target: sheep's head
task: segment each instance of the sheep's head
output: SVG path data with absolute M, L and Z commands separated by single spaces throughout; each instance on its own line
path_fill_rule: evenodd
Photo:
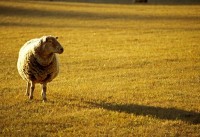
M 58 37 L 48 36 L 43 36 L 42 39 L 42 43 L 44 44 L 42 44 L 44 51 L 44 52 L 49 53 L 59 53 L 59 54 L 63 53 L 64 49 L 58 41 L 57 42 Z

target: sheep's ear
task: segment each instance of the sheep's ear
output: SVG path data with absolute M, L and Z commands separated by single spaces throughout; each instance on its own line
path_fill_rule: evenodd
M 43 36 L 42 39 L 42 41 L 43 43 L 48 41 L 48 37 L 47 36 Z
M 43 38 L 43 42 L 53 42 L 52 36 L 44 36 Z
M 55 38 L 58 39 L 57 35 Z
M 42 51 L 43 51 L 44 46 L 43 45 L 44 41 L 43 43 L 43 38 L 41 38 L 36 46 L 34 46 L 34 52 L 38 52 L 38 53 Z

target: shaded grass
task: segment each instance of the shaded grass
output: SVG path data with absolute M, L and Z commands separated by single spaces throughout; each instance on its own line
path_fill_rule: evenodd
M 0 135 L 5 136 L 121 136 L 199 136 L 200 124 L 199 90 L 200 74 L 200 56 L 199 37 L 200 33 L 199 14 L 199 5 L 184 6 L 140 5 L 114 5 L 54 2 L 11 2 L 1 1 L 0 6 L 3 9 L 0 13 L 0 46 L 1 55 L 0 66 L 0 111 Z M 48 102 L 43 104 L 40 93 L 41 88 L 38 85 L 34 94 L 34 100 L 30 101 L 24 96 L 25 88 L 25 83 L 18 74 L 16 67 L 18 52 L 21 46 L 29 39 L 51 34 L 59 36 L 59 40 L 66 50 L 60 57 L 60 73 L 58 77 L 48 85 Z
M 117 104 L 105 103 L 99 103 L 101 104 L 89 102 L 91 104 L 98 107 L 113 111 L 122 112 L 126 112 L 124 113 L 139 115 L 146 116 L 150 116 L 161 119 L 173 120 L 177 120 L 179 119 L 183 121 L 186 121 L 193 124 L 198 124 L 200 123 L 199 119 L 200 115 L 199 113 L 186 111 L 183 110 L 179 110 L 175 108 L 166 108 L 156 107 L 146 106 L 130 104 L 121 105 Z

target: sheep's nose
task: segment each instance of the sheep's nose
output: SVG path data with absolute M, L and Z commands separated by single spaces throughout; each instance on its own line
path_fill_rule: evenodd
M 60 52 L 63 53 L 64 49 L 62 48 L 61 47 Z

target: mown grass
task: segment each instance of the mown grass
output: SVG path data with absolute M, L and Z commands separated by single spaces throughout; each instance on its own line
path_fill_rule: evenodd
M 167 5 L 116 5 L 52 2 L 28 2 L 22 1 L 14 2 L 0 1 L 0 54 L 1 52 L 0 69 L 0 132 L 1 136 L 120 136 L 191 136 L 200 136 L 200 47 L 199 43 L 200 29 L 200 10 L 199 5 L 183 5 L 179 6 Z M 48 102 L 43 104 L 40 94 L 40 86 L 37 85 L 32 102 L 24 95 L 26 86 L 25 82 L 19 77 L 16 67 L 17 58 L 19 49 L 27 40 L 49 34 L 59 36 L 59 40 L 65 48 L 65 52 L 60 56 L 60 73 L 58 77 L 48 85 Z

